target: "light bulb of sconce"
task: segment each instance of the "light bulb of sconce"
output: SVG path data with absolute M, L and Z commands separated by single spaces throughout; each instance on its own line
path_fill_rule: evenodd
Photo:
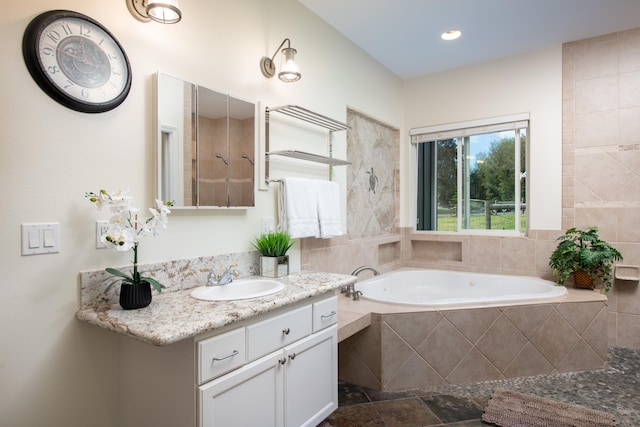
M 155 21 L 167 24 L 176 23 L 181 20 L 181 12 L 177 0 L 147 0 L 146 12 L 150 18 Z
M 285 57 L 285 62 L 281 69 L 280 73 L 278 75 L 279 79 L 285 82 L 293 82 L 298 81 L 301 77 L 301 73 L 299 72 L 299 68 L 295 62 L 294 56 L 297 52 L 296 49 L 290 48 L 285 48 L 281 50 Z

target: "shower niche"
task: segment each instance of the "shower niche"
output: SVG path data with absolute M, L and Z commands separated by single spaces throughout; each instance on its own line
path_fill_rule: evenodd
M 189 82 L 161 73 L 156 74 L 156 181 L 158 198 L 174 202 L 174 208 L 194 209 L 199 208 L 245 208 L 255 206 L 255 178 L 256 104 Z

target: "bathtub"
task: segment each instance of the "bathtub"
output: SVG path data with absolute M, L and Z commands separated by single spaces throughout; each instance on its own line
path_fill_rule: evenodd
M 358 283 L 356 289 L 362 292 L 362 298 L 378 302 L 397 304 L 441 307 L 446 306 L 474 304 L 510 303 L 542 301 L 565 296 L 568 290 L 563 286 L 556 286 L 553 282 L 533 277 L 500 275 L 438 270 L 414 269 L 401 269 L 380 275 L 368 280 Z
M 359 302 L 343 296 L 338 299 L 339 331 L 345 331 L 339 345 L 339 380 L 378 390 L 391 391 L 521 377 L 562 372 L 570 372 L 604 368 L 607 364 L 607 297 L 597 292 L 566 288 L 538 278 L 403 268 L 357 283 L 355 289 L 362 292 Z

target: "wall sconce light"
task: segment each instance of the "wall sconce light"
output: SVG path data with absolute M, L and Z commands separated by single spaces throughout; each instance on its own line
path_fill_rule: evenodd
M 282 52 L 285 56 L 285 62 L 278 74 L 279 79 L 285 82 L 293 82 L 297 81 L 302 77 L 298 67 L 295 63 L 294 56 L 297 52 L 296 49 L 290 48 L 290 41 L 287 37 L 278 48 L 272 57 L 263 57 L 260 62 L 260 67 L 263 75 L 268 78 L 272 78 L 275 74 L 275 68 L 274 59 L 278 52 L 282 48 Z M 287 44 L 287 48 L 282 47 L 286 44 Z
M 129 11 L 136 19 L 142 22 L 148 22 L 151 20 L 166 24 L 171 24 L 179 22 L 181 19 L 181 12 L 178 4 L 178 0 L 126 0 Z

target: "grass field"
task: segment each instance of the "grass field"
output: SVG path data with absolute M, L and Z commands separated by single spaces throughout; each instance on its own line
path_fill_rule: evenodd
M 506 213 L 491 214 L 491 230 L 515 230 L 515 213 L 511 212 Z M 454 215 L 440 215 L 438 218 L 438 231 L 457 231 L 456 216 Z M 482 229 L 486 229 L 486 219 L 484 215 L 472 215 L 471 220 L 470 229 L 480 230 Z M 521 230 L 526 230 L 526 216 L 524 213 L 520 215 L 520 222 Z

